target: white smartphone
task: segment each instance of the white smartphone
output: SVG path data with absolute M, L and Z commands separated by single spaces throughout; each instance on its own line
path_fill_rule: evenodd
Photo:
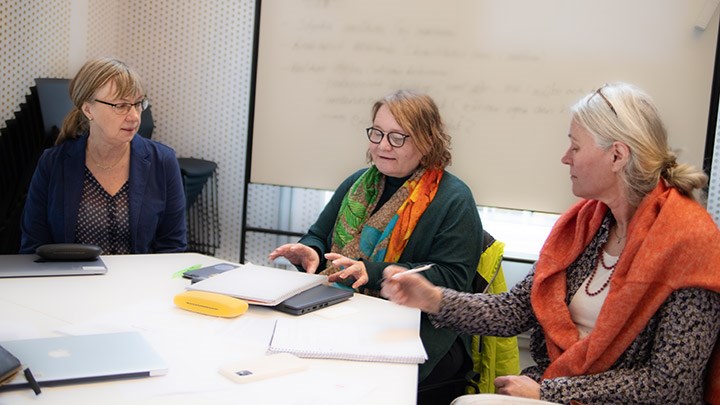
M 307 360 L 298 357 L 288 353 L 280 353 L 237 361 L 221 366 L 219 370 L 220 374 L 237 383 L 246 383 L 279 376 L 307 369 Z

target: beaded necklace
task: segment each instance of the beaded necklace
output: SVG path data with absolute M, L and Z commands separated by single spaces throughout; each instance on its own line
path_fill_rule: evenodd
M 599 266 L 596 266 L 591 274 L 587 283 L 584 289 L 587 295 L 592 297 L 598 295 L 608 287 L 613 273 L 617 263 L 617 261 L 611 266 L 606 265 L 604 258 L 604 252 L 601 251 L 599 257 L 600 255 L 600 265 L 605 269 L 611 271 L 610 275 L 603 285 L 595 292 L 590 292 L 589 287 L 593 280 Z

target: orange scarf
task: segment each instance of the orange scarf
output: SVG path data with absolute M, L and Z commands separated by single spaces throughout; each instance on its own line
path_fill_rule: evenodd
M 434 198 L 438 190 L 444 171 L 437 169 L 428 169 L 422 177 L 417 181 L 410 182 L 406 185 L 412 190 L 409 196 L 402 204 L 397 213 L 398 218 L 389 240 L 387 251 L 384 258 L 384 262 L 397 262 L 399 259 L 420 218 Z
M 628 227 L 628 239 L 613 274 L 608 295 L 591 334 L 581 341 L 566 303 L 566 269 L 584 250 L 596 234 L 608 209 L 605 204 L 592 200 L 580 201 L 558 220 L 546 241 L 537 262 L 531 295 L 532 306 L 545 334 L 550 363 L 542 378 L 594 374 L 608 370 L 638 335 L 672 292 L 679 289 L 695 287 L 720 292 L 720 232 L 706 210 L 661 181 L 655 189 L 643 199 Z M 707 378 L 706 399 L 714 404 L 720 403 L 720 346 L 716 344 Z

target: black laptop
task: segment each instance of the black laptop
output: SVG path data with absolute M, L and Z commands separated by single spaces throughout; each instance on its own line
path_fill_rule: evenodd
M 341 302 L 347 300 L 353 296 L 353 291 L 327 285 L 318 285 L 287 299 L 273 308 L 283 312 L 295 315 L 300 315 L 321 309 Z

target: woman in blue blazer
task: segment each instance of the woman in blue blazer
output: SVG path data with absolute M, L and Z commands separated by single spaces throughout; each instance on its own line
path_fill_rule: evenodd
M 70 96 L 75 107 L 66 117 L 55 146 L 45 151 L 41 157 L 31 182 L 23 213 L 21 253 L 32 253 L 40 245 L 51 243 L 86 243 L 100 246 L 105 254 L 125 254 L 184 251 L 186 247 L 185 198 L 179 167 L 174 151 L 165 145 L 143 138 L 137 134 L 141 113 L 148 105 L 143 85 L 138 75 L 125 64 L 115 59 L 101 58 L 88 61 L 69 84 Z

